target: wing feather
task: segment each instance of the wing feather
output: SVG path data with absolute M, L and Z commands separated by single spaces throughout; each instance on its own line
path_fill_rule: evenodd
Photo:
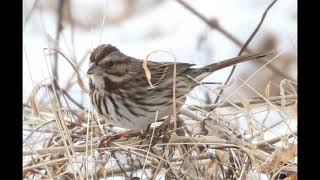
M 156 86 L 157 85 L 162 82 L 166 81 L 168 79 L 173 78 L 174 72 L 174 63 L 170 62 L 158 63 L 160 62 L 148 62 L 148 67 L 151 73 L 151 80 L 152 84 Z M 176 75 L 179 75 L 187 70 L 191 67 L 195 65 L 194 64 L 184 63 L 176 63 Z

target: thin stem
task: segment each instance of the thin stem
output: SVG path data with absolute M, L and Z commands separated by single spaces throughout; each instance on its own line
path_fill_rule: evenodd
M 260 21 L 257 26 L 253 32 L 249 37 L 240 50 L 238 54 L 239 57 L 245 50 L 248 46 L 249 44 L 255 36 L 261 27 L 263 23 L 268 12 L 271 8 L 276 2 L 278 0 L 274 0 L 266 9 L 263 14 Z M 230 80 L 235 71 L 236 67 L 236 65 L 234 65 L 233 64 L 232 69 L 225 82 L 225 85 L 228 84 L 228 83 Z M 214 102 L 215 103 L 217 103 L 219 100 L 221 94 L 223 93 L 224 89 L 221 89 L 219 93 Z

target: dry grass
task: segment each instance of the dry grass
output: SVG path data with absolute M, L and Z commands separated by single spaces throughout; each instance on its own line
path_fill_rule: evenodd
M 34 90 L 29 100 L 24 106 L 24 132 L 29 135 L 24 138 L 23 151 L 24 160 L 23 173 L 25 178 L 34 178 L 55 179 L 59 178 L 82 179 L 95 179 L 119 176 L 129 178 L 137 177 L 143 179 L 158 179 L 162 177 L 181 179 L 224 179 L 228 178 L 241 179 L 252 179 L 263 174 L 273 179 L 284 173 L 289 176 L 296 176 L 297 171 L 296 156 L 296 129 L 294 125 L 296 120 L 296 83 L 284 79 L 276 88 L 280 88 L 281 96 L 269 97 L 268 92 L 273 83 L 268 83 L 265 95 L 260 94 L 247 82 L 270 62 L 276 60 L 280 54 L 259 69 L 247 79 L 243 80 L 239 77 L 233 80 L 243 82 L 234 92 L 227 97 L 221 96 L 224 102 L 203 106 L 185 105 L 180 111 L 180 117 L 177 123 L 176 132 L 173 125 L 163 136 L 157 137 L 153 133 L 143 138 L 134 133 L 125 138 L 113 141 L 109 146 L 98 147 L 101 141 L 108 134 L 121 132 L 116 129 L 110 129 L 89 109 L 83 109 L 76 106 L 71 108 L 68 103 L 71 100 L 66 98 L 62 88 L 54 89 L 59 93 L 53 93 L 51 83 L 46 85 L 44 81 L 34 87 Z M 36 99 L 39 88 L 45 88 L 50 101 L 46 103 L 41 103 Z M 73 65 L 76 76 L 68 78 L 73 82 L 76 77 L 76 83 L 67 82 L 69 88 L 78 84 L 83 88 L 82 81 L 77 70 L 78 65 Z M 256 93 L 257 98 L 247 99 L 237 92 L 240 88 L 246 88 Z M 223 88 L 229 88 L 234 85 L 222 86 L 212 90 L 205 85 L 201 84 L 204 90 L 216 94 Z M 240 101 L 234 102 L 228 100 L 234 96 L 238 96 Z M 59 104 L 57 98 L 64 100 L 63 106 Z M 267 139 L 264 137 L 271 134 L 272 138 Z M 281 127 L 282 131 L 277 131 L 277 127 Z M 274 120 L 277 115 L 279 120 Z M 241 127 L 244 123 L 247 127 Z

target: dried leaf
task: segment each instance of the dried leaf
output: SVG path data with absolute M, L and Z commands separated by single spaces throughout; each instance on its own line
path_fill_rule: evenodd
M 148 58 L 150 54 L 148 54 L 144 60 L 143 62 L 143 66 L 147 80 L 150 86 L 150 88 L 154 88 L 154 87 L 151 82 L 151 73 L 148 67 L 147 68 L 147 64 Z
M 270 97 L 271 85 L 271 81 L 269 81 L 267 85 L 265 90 L 265 94 L 267 98 Z
M 230 160 L 229 154 L 230 153 L 223 150 L 216 149 L 216 155 L 220 161 L 225 163 L 228 162 L 229 158 Z
M 297 145 L 295 144 L 289 143 L 287 147 L 281 147 L 276 149 L 269 159 L 262 164 L 261 164 L 260 168 L 263 173 L 265 173 L 269 174 L 277 171 L 281 168 L 282 168 L 284 164 L 285 164 L 289 161 L 294 159 L 297 155 Z
M 250 112 L 251 110 L 250 106 L 250 102 L 245 98 L 239 94 L 238 95 L 239 97 L 241 102 L 245 108 L 247 112 Z
M 43 80 L 35 86 L 32 91 L 32 93 L 29 99 L 30 99 L 30 101 L 33 113 L 41 119 L 43 120 L 45 119 L 41 116 L 38 103 L 37 104 L 36 96 L 39 90 L 43 87 L 45 86 L 41 83 L 45 80 Z
M 155 87 L 151 82 L 151 73 L 147 65 L 149 57 L 151 54 L 159 52 L 163 52 L 169 54 L 175 59 L 176 59 L 174 55 L 170 52 L 162 50 L 155 50 L 153 51 L 152 51 L 148 54 L 147 55 L 143 62 L 143 69 L 144 69 L 147 80 L 150 86 L 150 88 L 154 88 Z
M 208 163 L 206 170 L 206 179 L 216 179 L 216 176 L 219 169 L 218 162 L 217 164 L 216 160 L 210 160 Z
M 235 79 L 231 79 L 228 84 L 224 85 L 221 85 L 216 87 L 216 90 L 221 90 L 232 86 L 235 81 Z
M 248 114 L 248 126 L 253 134 L 256 131 L 258 131 L 258 129 L 255 125 L 251 111 L 251 109 L 250 102 L 245 98 L 239 94 L 237 94 L 240 99 L 240 100 Z

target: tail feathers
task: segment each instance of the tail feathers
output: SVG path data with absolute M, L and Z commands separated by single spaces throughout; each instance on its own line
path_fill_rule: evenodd
M 265 57 L 273 53 L 273 51 L 268 51 L 270 52 L 258 53 L 252 53 L 236 57 L 232 58 L 216 63 L 205 66 L 202 68 L 201 69 L 205 72 L 213 72 L 224 68 L 227 67 L 240 63 L 248 61 L 260 59 Z
M 240 63 L 248 61 L 260 59 L 268 56 L 274 53 L 274 51 L 267 51 L 269 52 L 259 53 L 252 53 L 236 57 L 232 58 L 216 63 L 210 64 L 198 69 L 194 69 L 192 74 L 194 74 L 195 79 L 198 81 L 200 81 L 211 74 L 212 72 L 231 66 Z

